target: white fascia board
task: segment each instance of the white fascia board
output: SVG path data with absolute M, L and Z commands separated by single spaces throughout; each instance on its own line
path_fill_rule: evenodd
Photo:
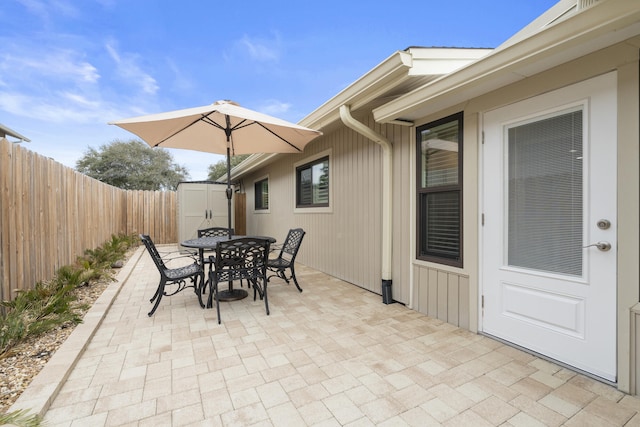
M 409 76 L 438 75 L 448 74 L 469 64 L 491 53 L 494 49 L 449 48 L 436 48 L 422 49 L 410 48 L 409 51 L 412 55 L 413 59 L 413 65 L 409 71 Z
M 640 10 L 637 0 L 605 0 L 571 17 L 552 24 L 527 38 L 513 44 L 501 47 L 492 53 L 465 67 L 435 80 L 374 110 L 374 120 L 384 123 L 397 119 L 415 120 L 461 102 L 468 100 L 527 77 L 632 37 L 640 33 Z

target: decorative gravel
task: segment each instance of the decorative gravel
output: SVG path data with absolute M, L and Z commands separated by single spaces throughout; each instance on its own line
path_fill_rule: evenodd
M 67 323 L 43 335 L 28 340 L 15 347 L 11 355 L 0 359 L 0 413 L 6 412 L 28 386 L 32 380 L 43 368 L 55 352 L 64 342 L 73 331 L 76 325 Z M 113 279 L 106 279 L 76 288 L 77 298 L 77 305 L 87 305 L 86 309 L 79 311 L 83 316 L 108 286 L 115 283 Z M 127 253 L 126 258 L 128 259 L 131 253 Z

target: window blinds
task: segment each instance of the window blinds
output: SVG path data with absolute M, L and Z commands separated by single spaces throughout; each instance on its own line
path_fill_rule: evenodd
M 583 212 L 583 160 L 582 109 L 508 128 L 508 265 L 576 276 L 582 276 Z

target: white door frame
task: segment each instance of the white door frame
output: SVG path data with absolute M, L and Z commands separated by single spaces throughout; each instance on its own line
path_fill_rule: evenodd
M 488 197 L 484 190 L 486 173 L 489 173 L 487 162 L 485 158 L 484 144 L 480 151 L 479 160 L 479 177 L 478 181 L 479 189 L 479 206 L 481 215 L 479 219 L 479 226 L 480 230 L 479 241 L 479 277 L 478 330 L 485 333 L 483 300 L 487 284 L 484 282 L 487 275 L 487 268 L 484 250 L 486 242 L 484 234 L 485 230 L 483 225 L 484 221 L 485 203 Z M 569 88 L 574 88 L 578 87 L 582 90 L 588 93 L 596 93 L 590 91 L 610 91 L 615 106 L 615 99 L 616 83 L 617 77 L 615 72 L 606 75 L 597 77 L 585 82 L 575 84 L 568 87 Z M 563 103 L 563 94 L 567 92 L 567 88 L 564 88 L 545 94 L 531 99 L 540 99 L 541 105 L 547 105 L 550 111 L 557 107 L 559 109 L 567 105 L 571 105 L 571 102 Z M 610 332 L 614 338 L 612 346 L 614 365 L 613 370 L 617 372 L 616 362 L 617 358 L 616 354 L 617 350 L 617 318 L 616 314 L 617 310 L 617 300 L 614 294 L 614 305 L 611 323 L 612 322 L 614 330 Z M 586 232 L 586 227 L 593 227 L 592 223 L 596 218 L 591 215 L 598 215 L 598 212 L 589 212 L 585 211 L 585 228 L 586 236 L 591 236 L 591 239 L 598 237 L 598 231 L 594 232 Z M 597 186 L 600 182 L 585 181 L 584 196 L 588 197 L 592 186 Z M 484 138 L 484 130 L 487 123 L 484 122 L 486 112 L 480 115 L 479 124 L 479 130 Z M 616 373 L 611 378 L 611 373 L 603 377 L 610 381 L 615 381 Z M 596 159 L 588 167 L 592 168 L 596 167 L 597 161 Z M 615 225 L 617 222 L 617 211 L 616 217 L 612 219 L 614 223 L 614 234 L 616 230 Z M 587 112 L 586 121 L 596 120 L 593 117 L 589 117 Z M 613 137 L 609 138 L 613 143 L 617 143 L 617 138 Z M 617 259 L 614 247 L 611 256 Z M 524 103 L 527 101 L 522 101 L 512 104 L 515 105 Z M 614 246 L 617 240 L 617 235 L 613 239 Z M 592 254 L 586 253 L 585 258 L 592 256 Z M 614 286 L 617 294 L 617 281 Z M 596 136 L 594 138 L 602 138 L 602 135 Z M 614 110 L 613 114 L 615 118 L 617 115 Z M 593 138 L 588 135 L 584 137 Z M 585 206 L 590 206 L 586 202 Z M 614 209 L 617 210 L 617 204 Z M 598 372 L 596 375 L 601 376 Z M 607 238 L 612 235 L 610 233 Z

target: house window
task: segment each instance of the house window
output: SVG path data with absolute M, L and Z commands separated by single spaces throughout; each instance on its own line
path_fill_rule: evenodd
M 416 136 L 417 148 L 417 259 L 462 267 L 462 146 L 463 114 L 459 113 L 419 127 Z
M 254 208 L 256 210 L 265 210 L 269 209 L 269 200 L 268 177 L 263 179 L 255 182 L 254 187 L 254 193 L 255 197 Z
M 324 156 L 306 164 L 296 167 L 296 208 L 319 207 L 329 207 L 329 156 Z

